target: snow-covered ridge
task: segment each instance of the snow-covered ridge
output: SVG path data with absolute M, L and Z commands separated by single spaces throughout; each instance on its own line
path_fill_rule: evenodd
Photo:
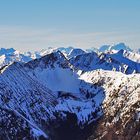
M 98 55 L 99 56 L 101 52 L 107 54 L 109 53 L 112 54 L 116 53 L 121 50 L 124 50 L 123 57 L 127 58 L 135 62 L 139 63 L 140 61 L 140 56 L 138 52 L 139 51 L 134 50 L 134 51 L 127 46 L 123 43 L 117 43 L 119 44 L 111 45 L 105 45 L 101 47 L 98 49 L 91 48 L 87 49 L 82 49 L 70 47 L 65 48 L 63 47 L 57 48 L 53 48 L 49 47 L 48 49 L 40 50 L 42 51 L 29 52 L 25 52 L 23 53 L 16 50 L 12 48 L 8 49 L 2 48 L 0 50 L 0 67 L 2 67 L 8 64 L 10 64 L 14 62 L 20 61 L 25 63 L 30 61 L 31 60 L 41 58 L 41 57 L 52 53 L 55 52 L 59 51 L 64 54 L 64 56 L 68 59 L 72 59 L 80 55 L 86 55 L 88 53 L 93 53 L 95 51 Z
M 77 68 L 81 70 L 87 71 L 92 70 L 101 69 L 113 71 L 120 71 L 120 72 L 128 74 L 135 73 L 135 72 L 138 73 L 140 72 L 140 63 L 135 62 L 126 57 L 123 52 L 125 51 L 121 50 L 115 53 L 104 53 L 98 54 L 94 52 L 90 53 L 82 54 L 84 55 L 79 55 L 76 57 L 70 59 L 70 63 Z
M 54 93 L 37 81 L 36 81 L 26 73 L 25 69 L 23 64 L 16 62 L 6 67 L 0 71 L 0 111 L 1 109 L 0 118 L 0 123 L 5 122 L 5 126 L 4 124 L 2 128 L 1 126 L 1 132 L 3 132 L 3 129 L 7 129 L 6 138 L 10 136 L 12 132 L 13 137 L 16 138 L 18 134 L 17 130 L 22 131 L 27 128 L 31 131 L 29 132 L 32 133 L 32 137 L 40 137 L 41 135 L 47 138 L 47 133 L 46 133 L 42 130 L 38 124 L 38 120 L 36 114 L 37 114 L 41 117 L 39 118 L 44 118 L 47 122 L 48 116 L 48 112 L 51 116 L 51 112 L 47 108 L 53 106 L 56 104 L 56 97 Z M 8 130 L 8 125 L 11 125 L 10 124 L 14 126 L 9 128 L 13 130 L 13 131 Z M 14 125 L 15 122 L 21 126 Z M 0 133 L 1 138 L 2 137 L 2 133 Z M 44 112 L 40 110 L 44 110 L 46 112 Z M 15 121 L 12 120 L 15 119 Z
M 86 80 L 87 82 L 99 85 L 104 88 L 105 96 L 105 98 L 103 102 L 103 108 L 104 116 L 100 122 L 99 123 L 99 129 L 94 133 L 100 134 L 99 137 L 95 137 L 100 139 L 102 139 L 100 138 L 106 139 L 110 138 L 110 134 L 114 139 L 114 136 L 116 139 L 131 138 L 135 138 L 135 139 L 139 138 L 139 131 L 138 127 L 140 123 L 139 117 L 140 97 L 140 82 L 139 84 L 140 78 L 140 74 L 136 74 L 126 75 L 122 73 L 118 72 L 110 71 L 96 70 L 98 71 L 93 71 L 84 73 L 81 77 L 81 78 Z M 111 133 L 113 129 L 113 134 L 112 136 Z M 95 136 L 95 134 L 93 134 L 93 139 Z M 128 132 L 127 134 L 124 132 Z M 131 133 L 134 132 L 133 134 Z

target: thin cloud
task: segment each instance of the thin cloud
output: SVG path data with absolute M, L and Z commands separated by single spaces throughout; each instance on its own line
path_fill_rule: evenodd
M 125 32 L 120 31 L 108 32 L 100 32 L 80 33 L 69 33 L 64 31 L 53 29 L 38 29 L 23 27 L 0 26 L 0 47 L 5 47 L 10 48 L 8 47 L 13 47 L 16 49 L 23 51 L 35 50 L 39 50 L 43 48 L 52 47 L 60 47 L 65 46 L 63 47 L 72 46 L 83 48 L 98 47 L 104 44 L 110 44 L 120 42 L 124 42 L 133 48 L 138 48 L 140 43 L 139 39 L 140 35 L 140 32 L 131 32 L 123 31 Z

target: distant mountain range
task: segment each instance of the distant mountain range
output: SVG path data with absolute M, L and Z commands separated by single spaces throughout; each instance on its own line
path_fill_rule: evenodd
M 140 57 L 139 50 L 133 50 L 131 49 L 123 43 L 121 43 L 114 45 L 110 46 L 110 45 L 101 46 L 98 50 L 92 49 L 88 49 L 84 50 L 77 48 L 70 47 L 66 48 L 63 47 L 59 48 L 49 48 L 45 50 L 41 50 L 40 52 L 28 52 L 22 53 L 12 48 L 8 49 L 2 48 L 0 50 L 0 67 L 10 64 L 14 62 L 24 62 L 26 63 L 34 59 L 37 59 L 48 54 L 59 51 L 69 60 L 71 64 L 75 66 L 79 69 L 84 70 L 93 70 L 98 69 L 113 70 L 120 71 L 124 73 L 131 73 L 136 72 L 136 73 L 140 72 L 139 64 L 140 62 Z

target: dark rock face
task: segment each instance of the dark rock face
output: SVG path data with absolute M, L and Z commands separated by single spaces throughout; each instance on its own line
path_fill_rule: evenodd
M 133 118 L 127 122 L 126 126 L 124 126 L 124 125 L 121 121 L 121 120 L 114 124 L 113 122 L 112 125 L 108 126 L 107 127 L 105 123 L 106 117 L 102 117 L 104 118 L 100 120 L 97 126 L 98 126 L 97 129 L 93 130 L 92 135 L 87 139 L 90 140 L 98 139 L 101 140 L 139 140 L 140 136 L 140 121 Z
M 73 113 L 65 112 L 66 113 L 66 117 L 67 118 L 63 119 L 59 117 L 56 118 L 58 119 L 50 122 L 50 123 L 52 127 L 51 128 L 52 131 L 51 132 L 50 136 L 52 140 L 67 140 L 65 139 L 70 140 L 87 140 L 87 139 L 92 133 L 93 128 L 94 128 L 94 130 L 97 125 L 97 123 L 96 122 L 92 122 L 91 124 L 86 123 L 85 125 L 81 127 L 80 124 L 76 123 L 78 122 L 78 120 L 77 116 Z

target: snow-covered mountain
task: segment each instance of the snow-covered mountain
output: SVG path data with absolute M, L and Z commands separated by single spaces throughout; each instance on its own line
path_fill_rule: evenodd
M 139 63 L 140 61 L 140 56 L 138 52 L 139 51 L 134 50 L 134 51 L 127 46 L 123 43 L 118 43 L 120 44 L 112 45 L 105 45 L 101 47 L 98 49 L 93 48 L 89 49 L 82 49 L 70 47 L 64 48 L 65 47 L 55 48 L 50 47 L 48 48 L 40 51 L 30 52 L 24 52 L 22 53 L 12 48 L 9 49 L 1 48 L 0 53 L 0 67 L 4 66 L 13 62 L 22 61 L 20 62 L 25 62 L 25 63 L 30 61 L 31 60 L 41 58 L 41 57 L 51 53 L 59 51 L 63 53 L 64 54 L 66 58 L 70 59 L 74 59 L 76 57 L 80 55 L 85 55 L 89 53 L 94 53 L 94 52 L 98 54 L 99 56 L 101 53 L 101 52 L 106 54 L 111 53 L 109 54 L 114 54 L 121 50 L 124 50 L 123 56 L 135 62 Z
M 99 52 L 98 48 L 96 48 L 92 47 L 92 48 L 85 49 L 86 52 L 89 53 L 94 52 L 98 53 Z
M 28 56 L 26 56 L 18 51 L 14 50 L 13 48 L 7 49 L 1 48 L 0 51 L 0 67 L 2 67 L 6 65 L 11 64 L 11 63 L 20 61 L 21 62 L 27 62 L 31 60 L 32 60 L 32 58 Z
M 139 84 L 140 78 L 140 74 L 138 74 L 126 75 L 119 72 L 107 71 L 99 70 L 101 71 L 93 71 L 84 73 L 81 78 L 86 80 L 86 81 L 95 85 L 95 84 L 99 85 L 104 88 L 105 94 L 105 98 L 103 102 L 102 107 L 104 114 L 100 121 L 98 123 L 98 128 L 95 130 L 93 130 L 93 134 L 94 135 L 90 136 L 89 140 L 98 139 L 104 140 L 105 139 L 110 140 L 115 139 L 120 140 L 127 139 L 125 140 L 131 139 L 129 140 L 133 139 L 138 140 L 140 137 L 140 126 L 140 82 Z
M 59 51 L 63 53 L 65 56 L 66 57 L 71 58 L 81 54 L 87 53 L 85 51 L 79 48 L 68 47 L 66 48 L 62 47 L 58 48 L 54 48 L 48 47 L 50 48 L 42 50 L 39 52 L 37 53 L 41 56 L 44 56 L 51 53 Z
M 71 92 L 75 92 L 77 91 L 75 87 L 78 83 L 77 82 L 77 74 L 73 72 L 72 66 L 71 65 L 67 59 L 66 60 L 65 56 L 59 51 L 47 55 L 39 59 L 37 59 L 33 61 L 31 61 L 25 64 L 27 71 L 29 71 L 29 75 L 38 79 L 41 83 L 45 84 L 48 88 L 54 91 L 60 91 Z
M 81 49 L 76 48 L 78 49 L 73 49 L 68 53 L 70 54 L 67 54 L 68 59 L 69 58 L 72 58 L 82 54 L 83 54 L 87 53 L 83 50 Z
M 123 43 L 117 43 L 119 44 L 111 45 L 105 45 L 101 46 L 98 50 L 100 51 L 98 52 L 105 52 L 113 50 L 117 51 L 124 50 L 128 51 L 132 51 L 130 48 Z
M 0 55 L 9 54 L 16 52 L 15 51 L 15 49 L 11 48 L 8 49 L 2 48 L 0 50 Z
M 55 49 L 51 48 L 47 51 L 45 50 L 40 52 L 30 53 L 31 52 L 21 53 L 13 49 L 7 49 L 0 51 L 1 57 L 4 56 L 10 59 L 7 63 L 3 64 L 0 70 L 0 138 L 3 140 L 11 139 L 9 140 L 20 140 L 24 139 L 29 140 L 39 139 L 50 140 L 92 140 L 96 139 L 103 140 L 110 140 L 114 139 L 119 140 L 130 139 L 134 139 L 138 140 L 140 136 L 140 128 L 139 130 L 140 122 L 140 83 L 139 85 L 140 77 L 140 70 L 139 55 L 132 51 L 124 50 L 115 50 L 113 49 L 103 53 L 89 52 L 83 50 L 70 47 L 71 48 L 60 48 Z M 7 59 L 0 59 L 3 63 Z
M 140 63 L 135 62 L 129 59 L 128 59 L 126 55 L 124 55 L 124 51 L 122 50 L 119 51 L 119 52 L 111 54 L 112 53 L 102 53 L 99 55 L 96 53 L 95 52 L 83 54 L 84 55 L 79 55 L 76 57 L 72 57 L 74 58 L 70 59 L 70 63 L 74 66 L 80 70 L 82 70 L 86 71 L 99 69 L 110 70 L 120 71 L 127 74 L 130 74 L 135 72 L 138 73 L 140 72 Z

